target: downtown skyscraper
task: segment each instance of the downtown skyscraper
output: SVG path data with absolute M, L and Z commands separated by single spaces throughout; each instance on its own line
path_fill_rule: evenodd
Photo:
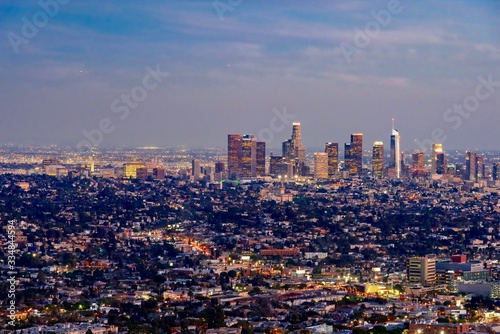
M 363 138 L 363 134 L 359 133 L 351 133 L 351 139 L 350 143 L 345 143 L 344 158 L 345 169 L 348 171 L 350 176 L 362 176 L 363 156 L 363 150 L 362 146 Z
M 338 143 L 326 143 L 325 146 L 325 153 L 327 154 L 328 158 L 328 177 L 330 178 L 334 178 L 338 171 L 339 156 L 338 149 Z
M 294 122 L 292 129 L 292 134 L 291 138 L 282 143 L 282 156 L 286 161 L 291 162 L 294 166 L 295 174 L 304 175 L 307 173 L 307 168 L 305 162 L 305 148 L 302 144 L 301 131 L 300 123 Z
M 373 145 L 372 160 L 372 172 L 373 176 L 375 179 L 379 179 L 383 178 L 384 174 L 384 147 L 383 142 L 379 141 L 375 141 Z
M 392 133 L 390 139 L 390 160 L 389 167 L 394 168 L 394 174 L 395 178 L 401 178 L 401 156 L 400 141 L 400 137 L 399 132 L 395 129 L 394 128 L 394 119 L 392 119 L 393 123 L 392 128 Z
M 228 134 L 228 174 L 229 178 L 234 179 L 241 177 L 247 177 L 247 178 L 265 175 L 265 153 L 266 147 L 265 142 L 258 142 L 254 135 L 232 134 Z

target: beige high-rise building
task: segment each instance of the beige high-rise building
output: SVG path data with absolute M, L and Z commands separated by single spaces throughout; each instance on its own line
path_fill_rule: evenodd
M 420 284 L 424 286 L 430 285 L 434 285 L 436 282 L 436 255 L 428 255 L 423 257 L 413 257 L 407 260 L 407 282 L 415 284 Z
M 315 179 L 327 179 L 328 177 L 328 154 L 323 152 L 318 152 L 314 153 L 314 175 Z
M 384 147 L 383 142 L 379 141 L 375 141 L 373 146 L 372 163 L 372 172 L 373 176 L 375 179 L 379 179 L 383 178 L 384 174 Z

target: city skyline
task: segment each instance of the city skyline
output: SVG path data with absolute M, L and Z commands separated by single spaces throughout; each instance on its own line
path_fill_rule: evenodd
M 0 104 L 4 121 L 0 127 L 0 143 L 31 144 L 55 144 L 74 147 L 92 133 L 98 146 L 224 146 L 219 133 L 252 131 L 257 137 L 266 129 L 272 130 L 271 140 L 265 142 L 269 148 L 280 146 L 292 122 L 301 121 L 304 147 L 322 147 L 325 141 L 340 141 L 354 132 L 364 133 L 366 143 L 384 140 L 388 120 L 395 116 L 402 136 L 402 149 L 419 149 L 417 142 L 441 142 L 450 149 L 498 149 L 499 134 L 496 130 L 500 115 L 496 112 L 500 101 L 499 44 L 500 9 L 498 1 L 398 2 L 394 8 L 383 2 L 356 1 L 348 3 L 318 2 L 316 6 L 292 0 L 285 7 L 260 1 L 243 1 L 221 13 L 210 1 L 172 2 L 151 2 L 147 7 L 131 2 L 85 3 L 61 2 L 57 9 L 43 9 L 36 1 L 20 3 L 6 1 L 0 7 L 5 19 L 0 22 L 2 77 Z M 39 23 L 35 33 L 27 35 L 25 25 L 43 14 L 49 18 L 46 24 Z M 365 27 L 380 28 L 365 44 L 360 44 Z M 295 117 L 273 120 L 284 113 Z M 134 97 L 131 101 L 124 99 L 123 94 Z

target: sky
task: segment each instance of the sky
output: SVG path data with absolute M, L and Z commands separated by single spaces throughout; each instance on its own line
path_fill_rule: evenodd
M 428 0 L 350 1 L 190 0 L 133 1 L 129 0 L 3 0 L 0 7 L 0 144 L 54 144 L 74 147 L 91 144 L 97 146 L 170 146 L 225 147 L 228 133 L 253 133 L 271 147 L 277 147 L 291 135 L 292 122 L 301 122 L 303 143 L 307 147 L 322 147 L 325 142 L 347 143 L 352 132 L 364 133 L 364 147 L 368 148 L 379 139 L 389 147 L 392 117 L 400 133 L 402 150 L 427 149 L 432 142 L 442 142 L 445 149 L 500 149 L 500 0 Z

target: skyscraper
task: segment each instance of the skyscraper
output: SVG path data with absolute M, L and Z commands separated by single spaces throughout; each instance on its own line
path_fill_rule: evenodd
M 240 171 L 240 177 L 256 177 L 256 165 L 257 147 L 256 140 L 255 136 L 251 135 L 243 135 L 242 142 L 242 147 Z
M 329 178 L 334 178 L 336 174 L 338 171 L 338 143 L 326 143 L 325 146 L 325 153 L 327 154 L 328 158 L 328 174 Z
M 349 143 L 345 143 L 344 146 L 344 165 L 343 170 L 349 172 L 349 176 L 351 172 L 352 159 L 351 156 L 351 144 Z
M 465 180 L 472 181 L 476 181 L 477 169 L 477 155 L 475 151 L 467 151 L 466 154 L 466 165 Z
M 265 174 L 265 142 L 257 142 L 254 135 L 230 134 L 228 137 L 228 174 L 229 178 L 234 179 L 240 177 L 254 177 Z
M 319 179 L 327 179 L 329 175 L 328 174 L 328 157 L 327 153 L 321 152 L 318 152 L 314 153 L 314 178 Z
M 266 143 L 264 142 L 256 142 L 256 176 L 262 176 L 266 175 L 265 168 L 266 170 Z
M 198 180 L 201 172 L 200 164 L 200 160 L 198 159 L 192 159 L 192 164 L 191 175 L 195 178 L 193 179 Z
M 441 175 L 446 174 L 447 160 L 444 152 L 440 152 L 436 154 L 436 174 Z
M 419 151 L 412 154 L 412 173 L 413 177 L 423 177 L 425 173 L 425 153 Z
M 492 173 L 493 181 L 500 181 L 500 162 L 494 163 Z
M 437 169 L 438 153 L 443 153 L 443 148 L 442 144 L 438 144 L 437 143 L 433 144 L 432 148 L 431 175 L 433 175 L 437 174 Z
M 243 135 L 239 134 L 228 134 L 228 172 L 229 178 L 233 179 L 237 178 L 240 172 L 239 168 L 241 164 L 242 158 L 242 147 Z
M 282 156 L 288 161 L 293 163 L 295 167 L 298 174 L 303 175 L 307 169 L 305 165 L 305 149 L 302 144 L 301 131 L 300 123 L 294 122 L 292 129 L 292 134 L 291 138 L 286 141 L 282 143 Z
M 375 179 L 379 179 L 383 178 L 384 172 L 384 149 L 383 142 L 379 141 L 375 141 L 373 146 L 372 163 L 372 172 L 373 176 Z
M 485 178 L 486 167 L 484 161 L 484 157 L 481 157 L 477 156 L 476 159 L 476 180 L 480 180 Z
M 400 136 L 398 131 L 394 129 L 394 119 L 392 119 L 393 122 L 390 146 L 391 151 L 390 162 L 389 166 L 393 168 L 395 168 L 395 174 L 396 178 L 400 178 L 401 176 L 401 161 L 400 140 Z
M 349 149 L 349 154 L 351 163 L 349 169 L 351 177 L 355 175 L 362 176 L 363 156 L 362 142 L 363 140 L 363 134 L 359 133 L 351 134 L 351 141 Z

